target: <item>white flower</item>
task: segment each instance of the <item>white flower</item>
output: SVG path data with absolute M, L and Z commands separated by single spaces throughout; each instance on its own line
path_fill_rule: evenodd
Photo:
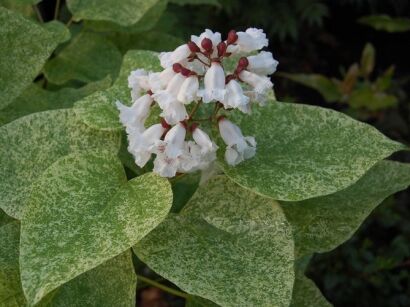
M 170 178 L 175 176 L 178 169 L 179 164 L 177 159 L 173 158 L 170 158 L 163 154 L 157 154 L 157 155 L 154 161 L 154 166 L 153 171 L 163 177 L 167 177 Z
M 155 143 L 159 141 L 161 137 L 166 130 L 161 124 L 155 124 L 150 127 L 141 133 L 141 132 L 136 130 L 131 132 L 128 136 L 129 144 L 128 149 L 130 153 L 134 156 L 135 162 L 139 167 L 143 167 L 149 160 L 153 151 L 153 147 Z
M 134 101 L 140 97 L 142 91 L 146 91 L 149 90 L 148 76 L 148 72 L 143 69 L 138 69 L 131 72 L 128 78 L 128 86 L 131 90 L 131 93 L 132 101 Z
M 165 136 L 163 141 L 160 140 L 155 143 L 156 149 L 156 154 L 164 154 L 170 158 L 175 158 L 182 154 L 184 147 L 184 142 L 186 134 L 186 130 L 184 126 L 180 123 L 178 123 L 169 130 Z
M 160 63 L 163 68 L 167 68 L 172 67 L 172 66 L 174 63 L 172 60 L 171 55 L 172 57 L 172 52 L 161 52 L 158 56 L 160 60 Z
M 276 70 L 278 63 L 273 57 L 271 52 L 262 51 L 259 54 L 252 56 L 247 57 L 249 63 L 247 67 L 248 70 L 257 74 L 265 75 L 269 75 L 274 73 Z
M 185 105 L 179 101 L 175 99 L 170 101 L 169 101 L 167 105 L 162 108 L 162 112 L 160 115 L 165 119 L 168 124 L 173 125 L 178 123 L 188 118 L 188 114 L 186 110 Z
M 240 79 L 246 83 L 247 83 L 252 86 L 257 93 L 262 94 L 266 93 L 269 89 L 272 89 L 273 85 L 273 84 L 268 77 L 259 75 L 245 70 L 243 70 L 239 75 Z
M 205 154 L 209 152 L 215 152 L 218 148 L 217 146 L 210 138 L 205 132 L 197 127 L 193 128 L 192 136 L 195 142 L 200 146 L 200 150 L 202 154 Z
M 127 132 L 134 130 L 141 131 L 144 127 L 144 123 L 149 114 L 151 104 L 153 101 L 152 97 L 148 94 L 142 96 L 135 101 L 131 107 L 126 106 L 117 100 L 116 105 L 120 113 L 120 121 L 126 128 Z
M 222 41 L 221 38 L 221 33 L 217 32 L 214 32 L 208 29 L 207 29 L 202 33 L 201 33 L 199 37 L 194 35 L 191 36 L 191 41 L 195 43 L 196 45 L 200 47 L 201 51 L 205 51 L 201 44 L 202 40 L 205 38 L 211 39 L 214 50 L 212 56 L 215 56 L 217 51 L 216 48 L 217 45 Z
M 187 43 L 178 47 L 172 52 L 171 53 L 170 58 L 173 63 L 178 63 L 187 58 L 188 58 L 191 53 L 192 53 Z
M 226 86 L 226 93 L 224 99 L 220 101 L 224 105 L 225 109 L 230 108 L 239 108 L 239 109 L 243 108 L 249 103 L 249 99 L 248 97 L 244 95 L 241 85 L 235 80 L 230 80 Z
M 198 90 L 199 88 L 199 83 L 198 78 L 196 75 L 192 75 L 188 77 L 187 77 L 182 84 L 178 93 L 177 100 L 185 104 L 188 104 L 197 99 Z
M 219 120 L 219 129 L 221 136 L 223 140 L 227 146 L 225 154 L 225 159 L 228 164 L 234 166 L 241 162 L 254 156 L 256 152 L 256 143 L 254 137 L 244 137 L 239 127 L 228 120 L 223 118 Z
M 237 50 L 235 51 L 240 52 L 250 52 L 261 49 L 262 48 L 268 46 L 268 39 L 266 38 L 266 34 L 260 29 L 253 28 L 249 28 L 244 32 L 237 32 L 238 38 L 236 42 Z
M 206 73 L 204 78 L 204 82 L 205 88 L 199 91 L 199 96 L 203 98 L 203 103 L 208 103 L 214 100 L 219 101 L 223 100 L 225 95 L 225 74 L 223 69 L 219 62 L 213 62 L 210 67 Z
M 186 78 L 180 73 L 176 73 L 172 78 L 168 84 L 165 90 L 158 91 L 158 92 L 153 95 L 154 100 L 158 102 L 158 104 L 163 110 L 167 108 L 168 108 L 169 104 L 170 104 L 176 100 L 181 87 Z

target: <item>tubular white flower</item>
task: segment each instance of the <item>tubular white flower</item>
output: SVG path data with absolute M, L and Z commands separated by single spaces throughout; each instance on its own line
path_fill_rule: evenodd
M 120 121 L 126 128 L 127 132 L 134 130 L 141 131 L 144 127 L 144 123 L 149 114 L 151 104 L 153 101 L 152 97 L 147 94 L 142 96 L 135 101 L 131 107 L 126 106 L 117 100 L 116 105 L 120 113 Z
M 225 109 L 230 108 L 238 108 L 240 109 L 244 107 L 249 103 L 249 99 L 248 97 L 244 95 L 241 85 L 235 80 L 230 80 L 226 86 L 226 93 L 224 99 L 220 101 L 224 105 Z
M 165 157 L 171 158 L 175 158 L 182 154 L 184 147 L 184 142 L 186 134 L 186 130 L 184 126 L 180 123 L 178 123 L 169 130 L 165 136 L 164 140 L 157 141 L 155 144 L 157 154 L 163 154 L 167 156 Z
M 154 161 L 154 166 L 153 171 L 163 177 L 167 177 L 170 178 L 175 176 L 178 169 L 179 164 L 177 159 L 173 158 L 170 158 L 163 154 L 157 154 L 156 158 Z
M 140 97 L 142 91 L 146 91 L 149 89 L 148 78 L 148 72 L 143 69 L 138 69 L 131 72 L 128 78 L 128 86 L 131 90 L 131 93 L 132 101 L 134 101 Z
M 216 48 L 215 47 L 222 41 L 221 37 L 221 33 L 217 32 L 214 32 L 208 29 L 207 29 L 202 33 L 201 33 L 199 37 L 195 35 L 191 35 L 191 41 L 195 43 L 202 50 L 200 51 L 205 51 L 201 45 L 202 40 L 205 38 L 207 38 L 211 40 L 215 52 Z
M 187 112 L 184 104 L 175 99 L 170 101 L 169 101 L 167 105 L 162 108 L 162 112 L 160 115 L 165 119 L 168 124 L 173 125 L 178 123 L 188 118 L 188 114 Z
M 192 131 L 192 136 L 195 142 L 200 146 L 200 150 L 202 154 L 205 154 L 209 152 L 215 152 L 218 148 L 217 146 L 204 131 L 197 127 Z
M 181 87 L 186 78 L 182 74 L 178 73 L 172 77 L 165 90 L 158 91 L 158 92 L 153 95 L 154 100 L 157 101 L 159 106 L 164 110 L 168 108 L 170 104 L 174 102 L 176 100 Z
M 252 86 L 257 93 L 262 94 L 266 93 L 269 89 L 272 89 L 273 85 L 269 78 L 265 76 L 261 76 L 257 74 L 244 70 L 239 75 L 240 79 L 246 83 L 247 83 Z
M 259 54 L 252 56 L 247 57 L 249 63 L 247 67 L 248 70 L 257 74 L 264 75 L 268 75 L 273 74 L 276 70 L 278 63 L 273 57 L 271 52 L 261 51 Z
M 141 133 L 142 132 L 136 131 L 132 131 L 128 136 L 129 143 L 128 150 L 134 157 L 136 163 L 139 167 L 143 167 L 147 163 L 151 157 L 153 151 L 153 147 L 155 143 L 159 141 L 161 137 L 166 130 L 161 124 L 155 124 L 150 127 Z
M 223 69 L 219 62 L 213 62 L 211 66 L 206 73 L 204 78 L 204 82 L 205 88 L 199 91 L 199 96 L 203 98 L 203 103 L 208 103 L 214 100 L 219 101 L 223 100 L 225 95 L 225 74 Z
M 244 32 L 237 32 L 238 38 L 236 42 L 237 50 L 237 52 L 250 52 L 261 49 L 262 48 L 268 46 L 268 39 L 266 38 L 266 34 L 264 33 L 262 29 L 250 28 L 249 28 Z
M 199 84 L 198 77 L 194 75 L 187 77 L 182 84 L 178 93 L 177 100 L 185 104 L 189 104 L 193 101 L 197 100 L 197 96 L 199 87 Z
M 224 118 L 219 121 L 219 129 L 221 136 L 223 140 L 227 146 L 225 154 L 225 159 L 228 164 L 234 166 L 241 162 L 254 156 L 256 152 L 256 143 L 254 137 L 244 137 L 239 127 L 228 120 Z
M 181 62 L 182 61 L 189 57 L 189 56 L 191 53 L 191 51 L 187 44 L 185 44 L 178 47 L 172 52 L 171 53 L 170 58 L 173 63 L 172 64 Z
M 161 52 L 158 56 L 160 63 L 163 68 L 167 68 L 172 67 L 172 66 L 174 63 L 171 57 L 172 56 L 172 52 Z

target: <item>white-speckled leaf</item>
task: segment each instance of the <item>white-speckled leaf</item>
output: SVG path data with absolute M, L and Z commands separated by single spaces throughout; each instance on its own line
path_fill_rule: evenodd
M 36 307 L 83 307 L 87 306 L 110 307 L 136 307 L 136 288 L 137 282 L 132 261 L 130 250 L 125 252 L 107 261 L 95 268 L 87 272 L 80 275 L 57 289 L 42 300 Z
M 220 306 L 216 304 L 211 301 L 208 300 L 197 296 L 190 296 L 186 301 L 185 307 L 218 307 Z
M 224 162 L 223 153 L 225 146 L 221 146 L 219 157 L 225 173 L 233 180 L 239 184 L 257 193 L 279 200 L 296 201 L 333 193 L 352 185 L 376 163 L 396 151 L 406 149 L 404 145 L 390 140 L 373 127 L 355 120 L 341 113 L 320 107 L 289 103 L 271 102 L 266 107 L 254 109 L 252 116 L 236 113 L 229 117 L 242 128 L 244 135 L 255 136 L 257 144 L 256 156 L 234 167 L 228 165 Z
M 111 78 L 106 78 L 96 82 L 90 83 L 80 88 L 65 88 L 55 91 L 49 91 L 44 89 L 36 84 L 32 84 L 24 90 L 20 96 L 15 99 L 12 103 L 0 111 L 0 126 L 1 126 L 23 116 L 38 112 L 57 109 L 72 107 L 75 102 L 95 92 L 108 88 L 111 83 Z
M 313 281 L 306 277 L 302 271 L 297 270 L 295 276 L 295 282 L 292 295 L 292 301 L 290 305 L 292 307 L 328 307 L 332 306 L 325 298 Z
M 119 100 L 126 104 L 131 104 L 130 90 L 128 87 L 128 77 L 131 71 L 140 68 L 155 71 L 161 69 L 157 53 L 148 51 L 129 51 L 124 57 L 123 62 L 119 76 L 112 87 L 107 90 L 98 92 L 83 99 L 75 104 L 75 110 L 80 119 L 86 124 L 91 127 L 102 130 L 121 130 L 122 126 L 119 120 L 118 110 L 115 106 L 115 101 Z
M 0 209 L 0 227 L 4 226 L 5 225 L 14 221 L 16 220 L 7 215 L 4 211 Z
M 63 84 L 70 80 L 78 80 L 84 82 L 98 81 L 109 75 L 114 79 L 117 75 L 121 64 L 122 56 L 120 52 L 113 43 L 101 34 L 89 32 L 82 32 L 75 37 L 59 54 L 48 62 L 44 68 L 44 72 L 47 79 L 53 83 L 58 84 Z
M 0 227 L 0 306 L 7 307 L 15 306 L 15 307 L 24 305 L 25 301 L 20 282 L 18 257 L 19 253 L 19 223 L 16 221 L 7 224 Z
M 34 304 L 47 294 L 66 282 L 130 248 L 161 222 L 166 216 L 172 204 L 172 191 L 167 180 L 152 173 L 141 176 L 127 182 L 121 162 L 114 155 L 101 153 L 79 153 L 66 156 L 49 167 L 33 185 L 32 193 L 23 214 L 21 232 L 20 264 L 23 288 L 28 301 Z
M 85 150 L 102 150 L 117 153 L 119 149 L 121 138 L 120 133 L 98 131 L 90 128 L 79 121 L 71 109 L 57 110 L 37 113 L 26 116 L 0 127 L 0 174 L 2 179 L 0 183 L 0 207 L 8 214 L 18 219 L 20 218 L 27 198 L 30 192 L 32 183 L 40 176 L 43 171 L 58 159 L 70 153 Z
M 179 215 L 172 214 L 146 237 L 133 248 L 136 254 L 153 270 L 187 292 L 210 300 L 222 306 L 288 306 L 291 299 L 294 277 L 294 246 L 291 229 L 279 205 L 273 200 L 255 194 L 238 186 L 225 177 L 219 176 L 200 187 L 188 204 Z
M 25 18 L 19 14 L 1 7 L 0 8 L 0 94 L 0 109 L 12 102 L 32 81 L 40 71 L 44 63 L 58 44 L 59 40 L 53 32 Z
M 92 20 L 105 20 L 114 22 L 124 26 L 128 26 L 134 24 L 143 17 L 146 12 L 160 0 L 124 0 L 120 1 L 116 0 L 89 0 L 85 1 L 81 0 L 67 0 L 67 6 L 74 16 L 75 20 L 85 19 Z
M 372 168 L 356 183 L 346 189 L 330 195 L 292 203 L 282 202 L 281 205 L 289 221 L 294 228 L 295 246 L 296 252 L 298 257 L 316 252 L 325 252 L 331 250 L 349 239 L 373 209 L 387 197 L 396 192 L 407 188 L 410 184 L 410 164 L 406 164 L 392 161 L 381 161 Z

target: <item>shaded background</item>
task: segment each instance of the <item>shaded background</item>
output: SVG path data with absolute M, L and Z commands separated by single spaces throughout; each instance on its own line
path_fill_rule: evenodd
M 170 51 L 180 40 L 185 41 L 193 34 L 200 34 L 206 27 L 226 34 L 230 29 L 243 30 L 249 27 L 259 27 L 264 29 L 270 39 L 269 49 L 280 62 L 279 71 L 285 73 L 322 74 L 322 77 L 340 79 L 339 83 L 329 80 L 343 89 L 339 99 L 329 102 L 319 92 L 325 89 L 313 84 L 316 90 L 289 79 L 291 75 L 276 74 L 274 78 L 276 95 L 279 100 L 301 102 L 336 109 L 375 126 L 388 136 L 405 144 L 410 144 L 410 101 L 407 93 L 410 86 L 410 31 L 383 31 L 357 21 L 364 16 L 386 14 L 392 17 L 410 17 L 410 2 L 406 0 L 346 0 L 340 1 L 294 0 L 287 1 L 271 0 L 236 1 L 232 0 L 196 1 L 202 5 L 185 5 L 185 0 L 175 0 L 170 2 L 154 29 L 157 32 L 170 34 L 177 39 L 169 41 L 150 39 L 149 33 L 139 41 L 134 37 L 134 48 Z M 314 280 L 328 300 L 336 306 L 410 306 L 410 191 L 404 191 L 384 201 L 370 216 L 350 240 L 331 252 L 319 255 L 315 255 L 306 274 Z M 158 289 L 143 287 L 138 294 L 142 306 L 179 306 L 182 300 L 163 293 Z M 374 46 L 374 69 L 364 77 L 353 68 L 349 75 L 349 69 L 354 62 L 360 64 L 363 49 L 367 42 Z M 46 0 L 37 5 L 45 21 L 53 19 L 55 0 Z M 403 153 L 395 155 L 394 159 L 410 162 L 409 156 Z M 62 2 L 61 17 L 67 21 L 70 17 Z M 356 94 L 364 104 L 358 106 L 352 101 Z M 394 64 L 394 72 L 392 76 L 385 72 Z M 378 106 L 373 105 L 376 98 L 380 100 Z

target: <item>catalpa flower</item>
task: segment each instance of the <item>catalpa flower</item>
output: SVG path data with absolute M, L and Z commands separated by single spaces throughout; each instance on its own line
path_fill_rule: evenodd
M 137 69 L 132 71 L 128 79 L 128 84 L 131 91 L 130 107 L 119 102 L 116 103 L 120 113 L 120 121 L 126 129 L 128 140 L 128 150 L 133 156 L 137 165 L 142 168 L 153 158 L 153 171 L 164 177 L 173 177 L 180 173 L 199 171 L 209 172 L 216 159 L 218 147 L 207 132 L 211 131 L 213 125 L 219 131 L 221 144 L 225 144 L 225 162 L 232 167 L 256 155 L 256 139 L 251 136 L 244 136 L 239 126 L 229 120 L 230 112 L 241 112 L 251 115 L 253 105 L 265 106 L 268 101 L 268 94 L 272 91 L 273 85 L 269 76 L 276 71 L 278 63 L 273 57 L 271 52 L 259 50 L 269 45 L 266 35 L 261 29 L 250 28 L 243 32 L 230 31 L 224 41 L 221 34 L 207 29 L 198 36 L 192 35 L 191 40 L 172 51 L 160 53 L 159 58 L 163 71 L 154 72 Z M 161 110 L 157 123 L 146 128 L 145 123 L 150 115 L 150 108 L 156 104 Z M 225 62 L 229 58 L 233 58 L 237 64 L 231 70 Z M 208 107 L 211 103 L 215 107 Z

